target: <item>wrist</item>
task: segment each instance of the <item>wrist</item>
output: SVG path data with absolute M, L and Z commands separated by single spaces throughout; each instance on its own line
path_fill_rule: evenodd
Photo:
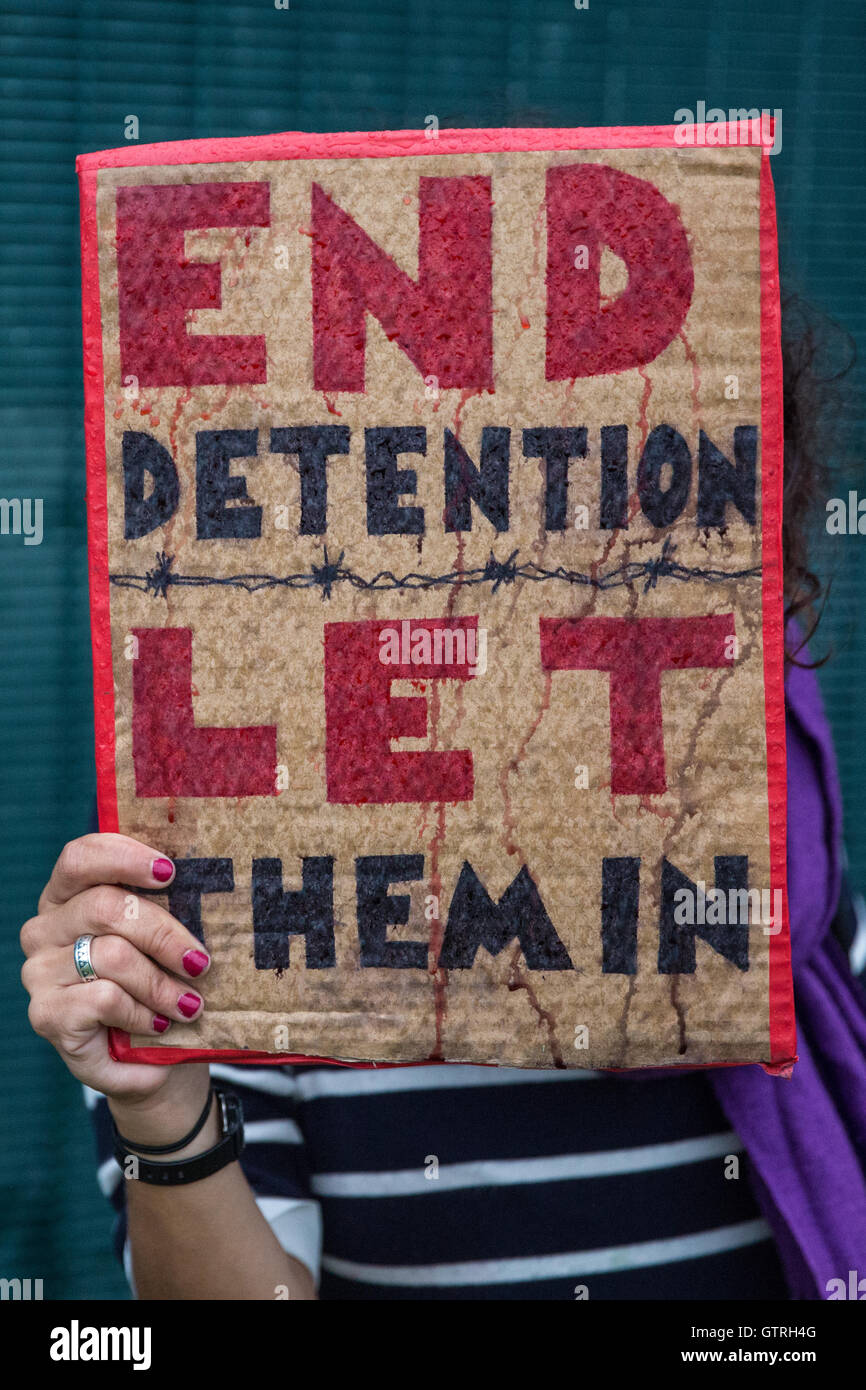
M 130 1100 L 108 1096 L 109 1108 L 117 1130 L 128 1140 L 132 1149 L 135 1142 L 146 1145 L 173 1144 L 189 1132 L 202 1112 L 211 1084 L 208 1066 L 190 1066 L 190 1075 L 178 1076 L 175 1084 L 167 1084 L 151 1096 Z M 215 1128 L 215 1110 L 212 1105 L 210 1115 L 197 1140 L 205 1135 L 212 1136 Z
M 171 1143 L 155 1145 L 140 1138 L 131 1137 L 127 1134 L 121 1134 L 115 1125 L 115 1144 L 126 1154 L 133 1154 L 155 1163 L 178 1161 L 194 1156 L 212 1146 L 206 1141 L 215 1128 L 211 1122 L 217 1102 L 216 1093 L 212 1088 L 208 1093 L 204 1104 L 192 1127 Z

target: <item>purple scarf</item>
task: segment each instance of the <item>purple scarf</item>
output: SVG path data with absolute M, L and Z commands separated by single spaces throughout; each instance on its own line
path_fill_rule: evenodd
M 841 1278 L 847 1287 L 851 1269 L 866 1277 L 866 995 L 851 975 L 844 951 L 829 930 L 841 882 L 841 798 L 831 737 L 814 672 L 791 667 L 786 678 L 788 821 L 788 888 L 799 1057 L 790 1080 L 770 1077 L 756 1066 L 708 1071 L 718 1098 L 750 1156 L 758 1199 L 772 1228 L 794 1299 L 826 1299 L 828 1280 Z

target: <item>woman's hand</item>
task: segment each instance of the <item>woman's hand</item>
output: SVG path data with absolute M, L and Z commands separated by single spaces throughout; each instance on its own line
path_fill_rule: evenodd
M 134 890 L 165 888 L 174 876 L 174 866 L 160 852 L 120 834 L 92 834 L 67 843 L 39 900 L 37 912 L 20 930 L 26 958 L 21 978 L 30 995 L 29 1018 L 34 1029 L 53 1044 L 75 1077 L 107 1095 L 116 1126 L 132 1147 L 176 1142 L 189 1132 L 205 1104 L 210 1080 L 206 1064 L 157 1066 L 116 1062 L 108 1054 L 108 1027 L 138 1034 L 162 1035 L 173 1021 L 198 1018 L 204 1003 L 189 982 L 204 974 L 211 961 L 197 939 L 162 907 Z M 283 1250 L 260 1209 L 238 1161 L 203 1179 L 174 1187 L 128 1182 L 128 1227 L 137 1296 L 144 1299 L 271 1299 L 286 1288 L 293 1299 L 313 1299 L 316 1291 L 310 1270 Z M 170 1156 L 173 1162 L 211 1149 L 220 1135 L 217 1108 L 213 1103 L 206 1123 L 194 1140 Z M 72 946 L 81 934 L 92 934 L 91 960 L 98 979 L 86 984 L 76 972 Z
M 204 1001 L 191 983 L 205 973 L 211 961 L 198 940 L 162 907 L 134 889 L 163 890 L 174 877 L 174 865 L 158 851 L 120 834 L 89 834 L 66 844 L 39 899 L 37 915 L 25 922 L 19 938 L 26 958 L 21 979 L 30 996 L 29 1018 L 34 1030 L 53 1044 L 75 1078 L 108 1095 L 121 1108 L 170 1113 L 176 1107 L 185 1114 L 207 1084 L 207 1066 L 157 1066 L 116 1062 L 108 1055 L 108 1027 L 138 1034 L 164 1035 L 173 1020 L 189 1021 L 200 1016 Z M 98 978 L 86 984 L 76 972 L 72 945 L 81 934 L 94 934 L 90 956 Z

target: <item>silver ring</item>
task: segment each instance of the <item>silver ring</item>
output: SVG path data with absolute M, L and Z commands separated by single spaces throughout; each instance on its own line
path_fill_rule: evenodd
M 93 935 L 84 934 L 78 937 L 75 942 L 73 949 L 73 957 L 75 968 L 81 980 L 88 983 L 98 978 L 91 960 L 91 944 L 94 939 Z

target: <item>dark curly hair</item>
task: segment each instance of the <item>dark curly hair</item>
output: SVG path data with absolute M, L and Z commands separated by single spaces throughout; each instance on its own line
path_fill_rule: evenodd
M 784 426 L 783 543 L 785 618 L 803 615 L 803 638 L 793 652 L 786 652 L 787 661 L 795 665 L 820 666 L 829 659 L 830 652 L 812 663 L 795 660 L 818 626 L 829 591 L 812 569 L 809 556 L 809 532 L 818 515 L 820 501 L 826 497 L 831 476 L 830 458 L 839 439 L 839 423 L 844 413 L 842 382 L 855 362 L 856 350 L 852 337 L 841 327 L 797 294 L 782 295 L 783 422 Z

